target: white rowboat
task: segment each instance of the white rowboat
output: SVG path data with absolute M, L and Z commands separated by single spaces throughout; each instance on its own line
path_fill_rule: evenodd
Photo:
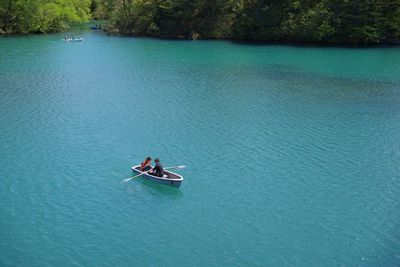
M 83 38 L 69 38 L 65 39 L 64 37 L 63 41 L 66 42 L 79 42 L 83 41 Z
M 157 183 L 171 186 L 176 187 L 180 187 L 181 184 L 184 178 L 180 175 L 166 170 L 164 170 L 164 177 L 160 177 L 149 174 L 151 173 L 141 172 L 140 169 L 140 165 L 138 165 L 132 167 L 132 171 L 136 174 L 144 174 L 140 176 L 143 177 L 143 178 Z

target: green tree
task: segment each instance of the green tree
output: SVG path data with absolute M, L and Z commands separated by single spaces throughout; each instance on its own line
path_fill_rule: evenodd
M 90 0 L 0 0 L 0 29 L 5 32 L 31 32 L 40 33 L 60 31 L 66 29 L 70 23 L 87 21 L 90 17 Z

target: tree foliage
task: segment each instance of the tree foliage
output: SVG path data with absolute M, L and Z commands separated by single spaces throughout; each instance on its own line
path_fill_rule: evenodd
M 94 18 L 109 20 L 108 30 L 125 34 L 146 35 L 173 38 L 224 38 L 263 41 L 344 43 L 359 44 L 400 43 L 400 0 L 0 0 L 0 32 L 51 32 L 63 30 L 72 22 L 81 22 L 87 20 L 91 14 Z
M 150 35 L 175 38 L 191 38 L 196 35 L 205 38 L 223 38 L 268 41 L 315 42 L 363 44 L 390 43 L 398 42 L 400 38 L 400 0 L 92 0 L 97 2 L 102 17 L 110 19 L 110 29 L 123 33 Z
M 25 33 L 40 33 L 60 31 L 66 29 L 70 23 L 87 21 L 90 17 L 90 0 L 0 0 L 0 31 L 8 33 L 20 32 Z

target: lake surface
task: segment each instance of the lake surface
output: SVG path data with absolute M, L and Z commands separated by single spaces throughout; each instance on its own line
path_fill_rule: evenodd
M 361 49 L 302 47 L 271 45 L 250 45 L 221 41 L 175 41 L 107 36 L 81 28 L 67 34 L 80 34 L 86 39 L 81 43 L 66 43 L 61 40 L 65 34 L 0 38 L 0 266 L 400 266 L 400 48 Z M 131 176 L 130 168 L 149 155 L 160 158 L 164 166 L 187 165 L 186 169 L 177 171 L 185 178 L 180 190 L 139 180 L 121 183 L 124 178 Z

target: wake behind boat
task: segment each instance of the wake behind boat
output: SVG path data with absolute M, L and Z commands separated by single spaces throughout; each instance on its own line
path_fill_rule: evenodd
M 164 177 L 160 177 L 152 175 L 149 173 L 140 171 L 141 166 L 137 165 L 132 167 L 132 171 L 136 174 L 142 174 L 141 177 L 143 177 L 143 178 L 157 183 L 166 185 L 179 188 L 184 178 L 180 175 L 164 169 Z

